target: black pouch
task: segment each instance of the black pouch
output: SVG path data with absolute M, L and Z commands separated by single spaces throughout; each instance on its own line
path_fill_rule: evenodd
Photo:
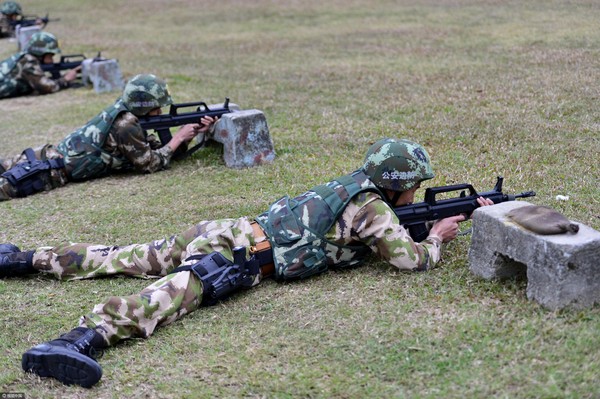
M 19 197 L 24 197 L 44 190 L 45 185 L 49 178 L 50 169 L 58 169 L 64 167 L 64 163 L 61 158 L 43 161 L 36 159 L 34 151 L 30 147 L 24 151 L 28 161 L 19 163 L 1 175 L 15 188 Z

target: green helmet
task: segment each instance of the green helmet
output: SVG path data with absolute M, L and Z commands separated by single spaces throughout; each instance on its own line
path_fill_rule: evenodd
M 169 92 L 168 86 L 165 81 L 152 74 L 141 74 L 132 78 L 125 86 L 122 97 L 125 104 L 132 113 L 138 116 L 142 116 L 156 108 L 161 108 L 172 104 L 173 102 Z
M 54 54 L 60 54 L 61 52 L 59 46 L 58 41 L 54 35 L 50 33 L 46 32 L 35 32 L 31 37 L 26 46 L 25 51 L 33 55 L 38 56 L 42 56 L 49 53 Z
M 2 14 L 9 15 L 13 14 L 20 15 L 22 14 L 22 10 L 21 6 L 17 3 L 13 1 L 4 1 L 0 7 L 0 11 Z
M 362 170 L 369 177 L 374 184 L 380 188 L 400 192 L 407 191 L 420 182 L 434 177 L 429 156 L 425 148 L 414 142 L 404 139 L 400 140 L 388 138 L 377 141 L 368 150 Z

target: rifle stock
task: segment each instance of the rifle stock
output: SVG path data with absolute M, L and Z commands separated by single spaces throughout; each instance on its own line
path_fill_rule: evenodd
M 222 107 L 217 107 L 209 108 L 205 102 L 194 102 L 188 103 L 172 104 L 168 114 L 164 114 L 152 116 L 143 116 L 139 118 L 140 125 L 145 130 L 154 130 L 156 131 L 163 146 L 167 144 L 172 138 L 170 131 L 171 127 L 181 126 L 186 124 L 199 123 L 201 118 L 206 116 L 213 117 L 220 117 L 224 114 L 232 112 L 229 106 L 229 98 L 226 98 Z M 200 148 L 205 143 L 201 142 L 190 149 L 182 155 L 177 154 L 180 159 L 188 156 Z M 189 108 L 196 107 L 195 111 L 180 113 L 179 110 L 183 108 Z
M 471 184 L 462 184 L 429 188 L 426 189 L 424 201 L 422 202 L 393 208 L 400 221 L 400 223 L 406 227 L 414 241 L 419 242 L 427 238 L 429 232 L 426 226 L 426 222 L 458 215 L 465 214 L 470 217 L 473 211 L 478 207 L 477 198 L 482 197 L 492 200 L 495 204 L 522 198 L 531 197 L 536 195 L 534 191 L 529 191 L 514 195 L 504 194 L 502 191 L 503 177 L 498 176 L 495 187 L 489 192 L 478 193 Z M 455 191 L 461 191 L 458 197 L 447 199 L 437 200 L 436 196 L 440 194 Z

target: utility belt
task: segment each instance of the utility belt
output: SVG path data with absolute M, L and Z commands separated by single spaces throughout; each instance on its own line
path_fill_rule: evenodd
M 193 260 L 197 262 L 175 268 L 170 274 L 185 271 L 191 271 L 201 280 L 203 287 L 203 304 L 213 305 L 219 300 L 227 297 L 232 293 L 243 287 L 252 287 L 260 271 L 264 278 L 273 274 L 275 270 L 271 247 L 267 237 L 262 229 L 256 222 L 252 222 L 253 233 L 255 238 L 255 244 L 248 249 L 251 259 L 246 259 L 246 247 L 240 246 L 233 248 L 233 262 L 217 251 L 207 254 L 189 256 L 186 261 Z
M 28 161 L 18 163 L 7 171 L 1 174 L 15 189 L 19 197 L 24 197 L 44 190 L 44 187 L 46 183 L 43 177 L 43 171 L 48 173 L 52 169 L 61 169 L 65 166 L 63 158 L 52 159 L 43 161 L 37 159 L 33 150 L 29 148 L 23 151 Z
M 255 241 L 255 245 L 250 247 L 249 250 L 250 254 L 254 256 L 258 260 L 263 278 L 269 277 L 275 273 L 275 269 L 272 248 L 269 240 L 261 226 L 254 220 L 251 224 Z

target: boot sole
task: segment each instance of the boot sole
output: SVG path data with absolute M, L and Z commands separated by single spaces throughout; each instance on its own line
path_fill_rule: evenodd
M 67 385 L 75 384 L 87 388 L 91 387 L 101 379 L 102 373 L 102 369 L 98 363 L 89 357 L 72 350 L 63 347 L 41 344 L 25 352 L 22 357 L 22 367 L 24 371 L 34 373 L 41 377 L 52 377 Z

